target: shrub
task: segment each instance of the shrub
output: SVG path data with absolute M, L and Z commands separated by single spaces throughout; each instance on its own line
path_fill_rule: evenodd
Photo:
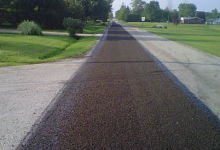
M 102 21 L 101 20 L 97 20 L 93 23 L 102 23 Z
M 67 18 L 66 17 L 63 21 L 63 24 L 66 29 L 67 27 L 68 33 L 69 31 L 69 36 L 71 37 L 75 37 L 75 34 L 78 33 L 83 33 L 84 23 L 79 19 L 74 19 L 70 17 Z
M 42 35 L 41 28 L 39 25 L 32 21 L 26 20 L 28 21 L 24 21 L 18 25 L 18 30 L 22 31 L 21 32 L 21 34 L 26 35 Z
M 104 22 L 100 25 L 102 26 L 106 26 L 106 24 Z

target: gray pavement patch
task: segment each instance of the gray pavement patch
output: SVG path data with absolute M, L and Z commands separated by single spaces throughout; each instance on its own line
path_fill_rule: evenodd
M 50 104 L 52 99 L 57 95 L 65 84 L 83 63 L 87 59 L 82 58 L 80 59 L 72 59 L 67 61 L 67 64 L 64 60 L 62 63 L 49 63 L 32 65 L 11 67 L 6 67 L 0 68 L 0 104 L 1 102 L 0 109 L 0 143 L 1 149 L 13 149 L 12 144 L 16 146 L 20 143 L 24 136 L 29 132 L 31 127 L 42 114 L 45 108 Z

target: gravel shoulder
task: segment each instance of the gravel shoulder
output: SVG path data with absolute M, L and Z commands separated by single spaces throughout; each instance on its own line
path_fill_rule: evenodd
M 92 53 L 92 50 L 87 52 L 84 56 L 77 58 L 62 60 L 57 62 L 37 64 L 33 65 L 17 66 L 4 67 L 0 68 L 0 130 L 0 146 L 2 150 L 15 149 L 29 132 L 31 132 L 33 125 L 40 121 L 42 117 L 47 110 L 50 106 L 60 94 L 65 87 L 65 84 L 74 77 L 77 71 L 83 64 Z
M 220 58 L 209 54 L 188 46 L 172 41 L 151 33 L 147 31 L 124 25 L 122 25 L 124 29 L 130 33 L 143 47 L 147 51 L 151 53 L 155 57 L 165 66 L 165 70 L 170 72 L 181 82 L 204 104 L 220 119 L 220 62 Z

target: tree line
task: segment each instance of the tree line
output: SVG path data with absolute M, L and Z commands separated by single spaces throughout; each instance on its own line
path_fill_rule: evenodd
M 111 12 L 112 4 L 113 0 L 0 0 L 0 25 L 3 23 L 8 23 L 16 26 L 24 20 L 31 20 L 41 25 L 42 28 L 63 28 L 62 24 L 64 19 L 70 17 L 74 19 L 79 19 L 85 22 L 89 20 L 96 21 L 96 20 L 107 21 L 109 12 Z
M 167 21 L 171 22 L 175 22 L 177 17 L 175 16 L 184 17 L 198 17 L 204 20 L 204 22 L 209 19 L 214 18 L 220 18 L 220 14 L 217 10 L 217 9 L 212 10 L 212 12 L 197 11 L 197 8 L 195 4 L 183 3 L 181 3 L 178 8 L 179 10 L 178 12 L 176 9 L 172 10 L 172 9 L 169 5 L 166 9 L 161 9 L 158 1 L 151 1 L 148 3 L 142 0 L 132 0 L 132 8 L 123 4 L 122 4 L 120 9 L 116 13 L 116 18 L 127 22 L 134 22 L 141 21 L 141 17 L 145 17 L 146 21 L 153 22 L 163 22 Z

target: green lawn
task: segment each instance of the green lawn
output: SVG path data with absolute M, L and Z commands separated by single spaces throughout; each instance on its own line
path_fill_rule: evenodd
M 90 21 L 91 22 L 86 23 L 84 28 L 83 31 L 84 34 L 102 34 L 106 28 L 106 27 L 110 25 L 110 22 L 106 22 L 105 24 L 107 25 L 103 25 L 100 23 L 94 23 Z M 65 29 L 63 29 L 57 30 L 59 29 L 55 29 L 53 30 L 43 30 L 43 31 L 58 32 L 67 32 L 65 33 L 69 32 Z
M 29 64 L 47 62 L 55 61 L 66 58 L 75 57 L 87 51 L 92 48 L 95 44 L 98 38 L 94 37 L 89 37 L 81 38 L 81 39 L 77 41 L 74 39 L 69 37 L 53 36 L 27 36 L 15 34 L 0 34 L 0 67 L 4 66 L 17 65 Z
M 110 25 L 110 22 L 106 22 L 105 25 L 101 25 L 101 23 L 96 23 L 88 22 L 85 26 L 83 32 L 83 33 L 88 34 L 96 34 L 103 33 L 106 28 L 106 27 Z
M 220 57 L 220 26 L 212 25 L 206 26 L 208 25 L 200 24 L 195 24 L 190 25 L 186 24 L 181 24 L 176 27 L 176 26 L 171 23 L 170 24 L 164 23 L 154 23 L 144 22 L 143 24 L 143 28 L 142 27 L 142 23 L 140 22 L 127 22 L 129 23 L 122 22 L 125 24 L 132 26 L 144 29 L 148 31 L 166 38 L 175 41 L 179 42 L 184 44 L 198 49 L 216 56 Z M 167 26 L 167 29 L 154 28 L 150 28 L 150 27 L 159 25 Z

